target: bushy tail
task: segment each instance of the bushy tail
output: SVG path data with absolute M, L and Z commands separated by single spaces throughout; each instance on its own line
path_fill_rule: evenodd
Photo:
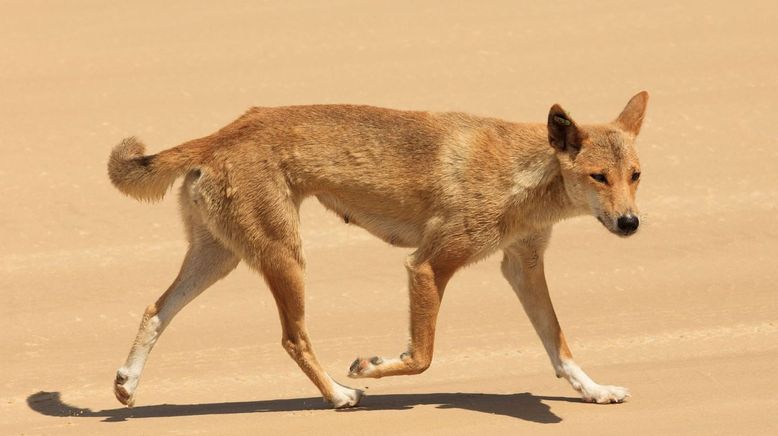
M 125 139 L 112 150 L 108 163 L 108 171 L 111 182 L 123 193 L 141 201 L 157 201 L 161 199 L 176 179 L 191 169 L 195 163 L 189 153 L 182 153 L 179 147 L 167 150 L 155 155 L 144 156 L 145 146 L 134 137 L 130 137 Z

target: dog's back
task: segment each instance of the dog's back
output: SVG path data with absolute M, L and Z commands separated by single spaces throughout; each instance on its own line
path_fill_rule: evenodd
M 196 171 L 198 177 L 188 177 L 183 188 L 187 197 L 202 201 L 181 204 L 185 210 L 195 206 L 204 217 L 223 217 L 238 213 L 270 213 L 282 200 L 297 205 L 306 197 L 313 195 L 347 222 L 359 225 L 386 241 L 398 246 L 419 246 L 429 226 L 446 222 L 450 225 L 497 223 L 504 213 L 517 168 L 526 167 L 525 175 L 529 182 L 542 176 L 543 164 L 551 158 L 551 151 L 543 143 L 544 126 L 516 124 L 458 113 L 437 113 L 402 111 L 366 106 L 340 105 L 317 105 L 273 108 L 254 108 L 216 133 L 181 145 L 152 156 L 143 156 L 143 146 L 133 139 L 127 140 L 113 151 L 110 168 L 111 180 L 125 193 L 145 199 L 159 199 L 177 176 Z

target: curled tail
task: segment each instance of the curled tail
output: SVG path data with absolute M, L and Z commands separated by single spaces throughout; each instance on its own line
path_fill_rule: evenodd
M 141 201 L 157 201 L 161 199 L 176 179 L 191 169 L 197 163 L 191 153 L 186 153 L 181 146 L 167 150 L 155 155 L 144 155 L 145 146 L 134 137 L 130 137 L 125 139 L 112 150 L 108 163 L 108 171 L 111 182 L 123 193 Z

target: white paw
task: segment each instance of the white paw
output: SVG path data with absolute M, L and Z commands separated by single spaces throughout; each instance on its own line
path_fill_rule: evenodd
M 138 384 L 139 379 L 137 375 L 132 375 L 127 368 L 122 367 L 117 371 L 114 383 L 114 393 L 118 401 L 131 408 L 134 404 L 134 394 Z
M 369 359 L 363 358 L 357 358 L 350 366 L 348 374 L 348 377 L 353 378 L 362 378 L 375 377 L 377 374 L 377 366 L 384 362 L 383 358 L 375 356 Z
M 593 386 L 580 390 L 584 401 L 598 403 L 598 404 L 619 403 L 624 402 L 626 398 L 630 396 L 628 389 L 623 387 L 607 385 L 593 385 Z
M 333 397 L 330 401 L 335 409 L 352 407 L 357 406 L 363 395 L 363 391 L 349 388 L 333 381 Z

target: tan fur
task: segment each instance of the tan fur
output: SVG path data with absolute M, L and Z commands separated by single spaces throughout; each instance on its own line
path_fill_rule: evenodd
M 120 191 L 140 200 L 159 200 L 177 177 L 185 176 L 179 199 L 191 246 L 179 276 L 162 298 L 147 311 L 127 363 L 118 371 L 114 389 L 121 402 L 131 405 L 145 359 L 162 331 L 178 310 L 214 282 L 228 274 L 241 259 L 263 275 L 277 302 L 283 330 L 282 346 L 335 407 L 355 406 L 362 394 L 334 382 L 318 364 L 305 326 L 303 269 L 298 210 L 303 199 L 313 196 L 345 220 L 394 245 L 417 248 L 407 262 L 411 308 L 411 347 L 398 358 L 356 359 L 349 372 L 353 378 L 422 373 L 432 361 L 436 317 L 446 284 L 455 271 L 502 248 L 506 252 L 502 270 L 512 284 L 549 353 L 558 375 L 565 376 L 588 399 L 599 402 L 624 400 L 620 394 L 604 394 L 588 377 L 578 376 L 548 296 L 541 260 L 553 224 L 565 218 L 586 213 L 594 215 L 610 230 L 618 234 L 617 218 L 638 212 L 633 202 L 638 182 L 631 179 L 639 167 L 633 144 L 643 119 L 648 94 L 637 94 L 614 123 L 578 126 L 557 104 L 551 109 L 548 124 L 522 124 L 458 113 L 408 112 L 364 106 L 334 105 L 254 108 L 220 131 L 151 156 L 144 156 L 144 146 L 131 137 L 113 149 L 108 165 L 110 178 Z M 609 184 L 592 181 L 591 173 L 606 174 Z

